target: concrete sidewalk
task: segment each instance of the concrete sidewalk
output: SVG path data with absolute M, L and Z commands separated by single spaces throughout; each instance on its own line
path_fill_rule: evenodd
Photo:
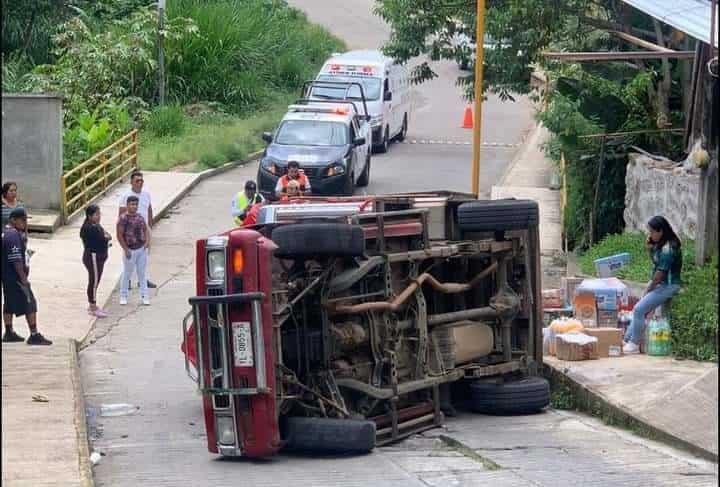
M 711 460 L 718 462 L 718 364 L 643 355 L 635 355 L 575 362 L 562 361 L 554 357 L 545 357 L 544 361 L 552 370 L 570 380 L 584 402 L 602 401 L 612 409 L 612 413 L 620 422 L 639 426 L 657 439 L 685 449 Z
M 67 487 L 92 485 L 92 473 L 89 465 L 87 435 L 85 431 L 85 412 L 77 360 L 77 342 L 85 337 L 95 320 L 88 315 L 86 293 L 87 273 L 81 261 L 82 247 L 78 232 L 84 218 L 80 217 L 47 238 L 31 235 L 28 246 L 36 252 L 31 261 L 30 281 L 38 301 L 38 329 L 55 343 L 50 347 L 29 347 L 23 343 L 2 345 L 2 486 L 20 486 L 37 487 L 48 486 Z M 151 192 L 156 223 L 199 181 L 227 168 L 199 173 L 144 172 L 145 188 Z M 121 251 L 117 244 L 111 248 L 98 292 L 98 304 L 102 305 L 110 296 L 122 272 Z M 98 201 L 103 215 L 102 224 L 113 236 L 120 193 L 129 186 L 125 181 Z M 15 328 L 22 336 L 28 336 L 24 318 L 15 319 Z M 230 222 L 229 208 L 232 195 L 228 195 L 228 222 Z
M 639 355 L 577 362 L 564 362 L 552 357 L 543 357 L 553 373 L 573 383 L 578 397 L 587 399 L 589 413 L 597 406 L 610 410 L 616 416 L 623 416 L 627 423 L 634 424 L 648 431 L 654 436 L 717 462 L 718 456 L 718 365 L 714 364 Z M 548 185 L 553 163 L 546 158 L 541 147 L 550 135 L 544 127 L 538 126 L 530 135 L 498 185 L 492 187 L 492 199 L 511 197 L 538 200 L 540 215 L 540 230 L 544 289 L 560 286 L 559 278 L 567 272 L 574 276 L 577 265 L 572 258 L 565 266 L 566 257 L 563 253 L 560 202 L 560 192 L 548 189 Z

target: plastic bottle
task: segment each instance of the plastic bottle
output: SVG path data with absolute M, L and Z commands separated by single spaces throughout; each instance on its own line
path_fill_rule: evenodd
M 666 318 L 661 317 L 651 319 L 647 326 L 647 354 L 653 356 L 666 356 L 670 354 L 670 345 L 671 329 L 669 323 Z

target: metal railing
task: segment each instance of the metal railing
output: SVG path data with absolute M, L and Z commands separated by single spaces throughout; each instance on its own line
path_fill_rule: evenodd
M 74 168 L 64 173 L 61 179 L 62 211 L 63 224 L 67 224 L 70 219 L 83 210 L 85 206 L 103 194 L 111 187 L 137 168 L 137 130 L 134 129 Z

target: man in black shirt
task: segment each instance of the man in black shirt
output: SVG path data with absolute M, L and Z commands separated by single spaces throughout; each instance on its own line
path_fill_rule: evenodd
M 18 316 L 25 315 L 31 334 L 27 341 L 27 345 L 52 345 L 51 341 L 42 336 L 37 330 L 36 318 L 37 304 L 28 279 L 29 267 L 26 258 L 26 244 L 24 236 L 27 226 L 27 214 L 23 208 L 16 208 L 9 214 L 9 225 L 2 229 L 2 284 L 4 300 L 3 315 L 5 327 L 5 333 L 2 339 L 3 342 L 19 342 L 25 340 L 13 330 L 13 315 Z

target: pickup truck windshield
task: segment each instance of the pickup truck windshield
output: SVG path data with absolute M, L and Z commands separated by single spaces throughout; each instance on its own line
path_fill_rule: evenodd
M 347 145 L 348 141 L 348 130 L 346 125 L 336 122 L 324 122 L 309 120 L 289 120 L 282 123 L 278 131 L 275 139 L 275 143 L 283 145 L 324 146 L 340 146 Z
M 381 94 L 382 83 L 380 78 L 368 77 L 358 77 L 327 75 L 322 75 L 316 79 L 319 81 L 348 82 L 359 83 L 363 86 L 363 90 L 367 101 L 374 101 L 379 99 Z M 341 99 L 344 97 L 345 87 L 320 87 L 316 86 L 312 90 L 311 96 L 320 98 Z M 354 99 L 361 100 L 361 94 L 358 86 L 352 86 L 348 93 L 348 99 Z

